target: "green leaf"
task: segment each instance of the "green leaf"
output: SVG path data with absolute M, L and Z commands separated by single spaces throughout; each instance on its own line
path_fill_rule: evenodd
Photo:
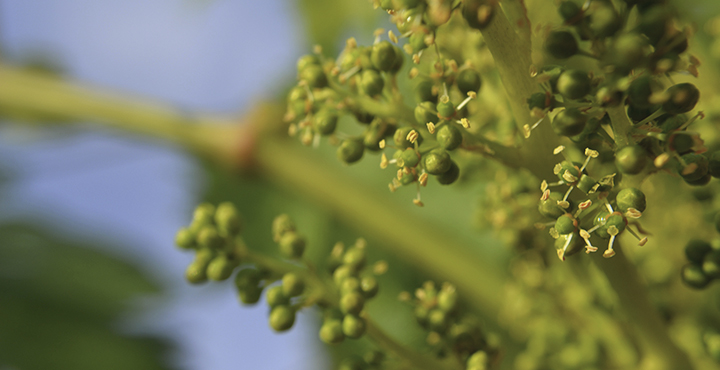
M 1 225 L 0 227 L 0 317 L 0 368 L 4 365 L 24 370 L 41 369 L 168 369 L 162 359 L 172 347 L 166 339 L 131 336 L 118 333 L 117 320 L 127 313 L 131 299 L 158 293 L 159 289 L 132 265 L 78 243 L 66 242 L 27 225 Z

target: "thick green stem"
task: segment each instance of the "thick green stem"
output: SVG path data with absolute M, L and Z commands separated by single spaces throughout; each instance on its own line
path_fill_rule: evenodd
M 618 107 L 613 107 L 606 110 L 611 120 L 614 135 L 614 139 L 619 149 L 620 148 L 629 145 L 629 135 L 632 129 L 632 125 L 622 105 Z
M 667 327 L 661 318 L 656 307 L 649 300 L 647 294 L 647 288 L 643 283 L 635 267 L 621 251 L 611 258 L 599 260 L 593 259 L 598 267 L 603 271 L 618 297 L 621 304 L 621 310 L 625 314 L 629 324 L 635 328 L 634 332 L 641 345 L 642 355 L 642 360 L 638 369 L 643 370 L 660 370 L 693 369 L 688 356 L 673 343 L 668 334 Z

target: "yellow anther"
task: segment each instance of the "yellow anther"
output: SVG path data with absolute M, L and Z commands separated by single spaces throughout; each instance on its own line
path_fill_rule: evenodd
M 386 146 L 386 142 L 384 139 L 382 140 L 378 143 L 378 145 L 380 149 L 384 149 Z
M 611 249 L 607 249 L 603 254 L 603 257 L 608 258 L 613 257 L 615 255 L 615 251 Z
M 541 182 L 541 186 L 540 188 L 542 192 L 545 192 L 548 188 L 548 184 L 546 180 L 544 180 Z
M 381 169 L 385 169 L 387 168 L 389 163 L 387 157 L 385 153 L 382 153 L 381 157 L 380 166 Z
M 398 43 L 398 39 L 396 35 L 394 34 L 392 30 L 388 31 L 388 36 L 391 41 L 396 44 Z
M 591 148 L 586 148 L 585 151 L 585 155 L 592 158 L 596 158 L 599 156 L 599 152 L 595 150 L 589 149 Z
M 578 208 L 581 210 L 585 210 L 586 209 L 592 205 L 592 201 L 590 199 L 579 204 Z
M 423 202 L 418 199 L 413 199 L 413 203 L 418 206 L 421 207 L 423 207 L 424 206 Z
M 409 74 L 408 75 L 410 79 L 413 79 L 419 75 L 420 73 L 418 69 L 419 68 L 413 67 L 409 72 Z
M 545 201 L 545 200 L 549 199 L 550 193 L 551 193 L 549 189 L 546 189 L 541 197 L 541 201 Z
M 412 130 L 407 134 L 406 139 L 406 140 L 412 143 L 415 143 L 419 135 L 416 130 Z
M 561 201 L 557 201 L 557 204 L 564 209 L 566 209 L 570 207 L 570 203 L 568 201 L 564 200 L 559 200 Z
M 562 152 L 565 148 L 565 146 L 561 145 L 560 145 L 553 150 L 553 154 L 556 155 Z
M 466 129 L 468 129 L 470 128 L 470 124 L 468 119 L 466 118 L 462 118 L 460 121 L 461 125 Z
M 426 124 L 428 131 L 430 134 L 434 134 L 435 132 L 435 124 L 432 122 L 431 122 L 426 123 Z
M 427 185 L 428 177 L 429 177 L 427 173 L 422 173 L 419 177 L 419 179 L 418 180 L 421 186 L 425 186 Z

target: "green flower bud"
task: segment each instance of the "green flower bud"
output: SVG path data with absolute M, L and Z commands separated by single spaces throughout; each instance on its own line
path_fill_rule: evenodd
M 618 32 L 623 26 L 623 20 L 617 12 L 612 4 L 608 4 L 600 2 L 595 8 L 590 18 L 589 27 L 590 29 L 597 38 L 603 38 L 612 36 Z
M 397 55 L 396 48 L 388 41 L 382 41 L 372 46 L 371 60 L 374 67 L 381 71 L 391 71 L 396 62 L 396 58 L 401 57 Z
M 557 82 L 557 89 L 565 98 L 573 100 L 582 98 L 589 94 L 591 89 L 591 84 L 587 72 L 578 70 L 567 70 L 560 75 Z
M 450 169 L 452 162 L 450 156 L 446 151 L 442 150 L 435 150 L 423 156 L 425 170 L 430 174 L 435 175 L 440 175 L 446 172 Z
M 293 297 L 301 295 L 304 291 L 305 285 L 304 279 L 294 273 L 289 272 L 282 276 L 282 287 L 284 295 L 288 297 Z
M 241 231 L 241 222 L 239 213 L 233 204 L 229 202 L 225 202 L 218 205 L 215 215 L 215 221 L 221 234 L 228 236 L 235 236 Z
M 560 216 L 556 221 L 555 226 L 554 226 L 556 230 L 560 235 L 564 235 L 573 233 L 577 230 L 578 226 L 578 222 L 571 214 L 567 213 Z
M 458 127 L 452 123 L 448 123 L 443 125 L 437 129 L 436 138 L 437 142 L 446 150 L 453 150 L 457 148 L 462 144 L 463 138 L 462 134 Z
M 620 212 L 626 213 L 630 207 L 642 212 L 646 209 L 646 199 L 644 193 L 638 189 L 634 188 L 625 188 L 619 192 L 616 198 L 617 206 Z
M 544 50 L 551 56 L 556 59 L 566 59 L 578 53 L 578 43 L 573 34 L 567 31 L 552 31 L 547 37 L 543 46 Z
M 558 205 L 558 201 L 562 200 L 564 194 L 557 192 L 551 192 L 548 198 L 540 201 L 538 208 L 539 212 L 544 216 L 550 218 L 556 219 L 566 213 L 567 211 Z M 574 209 L 572 201 L 569 209 Z
M 681 170 L 680 176 L 687 182 L 691 182 L 696 181 L 701 179 L 707 175 L 709 170 L 709 163 L 708 159 L 704 156 L 699 154 L 692 153 L 688 153 L 681 156 L 684 162 L 689 166 L 695 163 L 694 169 L 688 173 L 685 173 L 685 170 Z
M 564 257 L 568 257 L 573 255 L 584 249 L 585 243 L 578 233 L 567 234 L 567 238 L 572 234 L 572 239 L 569 244 L 563 255 Z M 555 249 L 559 251 L 563 250 L 567 241 L 566 237 L 564 236 L 555 240 L 554 245 Z
M 346 278 L 356 276 L 356 272 L 351 266 L 345 265 L 340 265 L 333 273 L 333 280 L 337 286 L 341 286 L 343 282 Z
M 704 275 L 712 279 L 720 278 L 720 251 L 711 251 L 705 255 L 702 265 L 702 270 Z
M 669 96 L 668 100 L 662 105 L 663 110 L 669 114 L 677 114 L 689 112 L 693 109 L 699 100 L 700 92 L 692 83 L 682 83 L 671 86 L 666 92 Z
M 325 321 L 321 327 L 319 332 L 319 336 L 322 341 L 328 344 L 334 344 L 342 342 L 344 340 L 345 336 L 343 332 L 343 329 L 341 320 L 336 320 L 334 319 Z
M 302 73 L 303 70 L 307 67 L 311 65 L 318 66 L 320 66 L 320 60 L 317 55 L 309 54 L 310 55 L 305 55 L 298 59 L 297 66 L 298 73 Z
M 366 95 L 373 97 L 378 95 L 382 93 L 384 86 L 384 80 L 380 74 L 377 71 L 370 69 L 366 70 L 363 70 L 360 76 L 360 84 L 359 82 L 360 91 Z
M 685 253 L 687 258 L 690 263 L 697 265 L 702 265 L 705 258 L 712 250 L 711 244 L 703 240 L 694 239 L 689 241 L 685 248 Z
M 275 242 L 279 242 L 281 237 L 287 232 L 295 231 L 295 224 L 287 214 L 282 214 L 278 216 L 273 220 L 272 229 L 273 239 Z
M 251 305 L 256 304 L 259 300 L 261 296 L 262 288 L 258 287 L 247 287 L 238 291 L 239 298 L 241 303 L 245 305 Z
M 202 248 L 217 250 L 221 250 L 225 245 L 225 241 L 219 234 L 216 228 L 210 225 L 202 226 L 197 235 L 197 244 Z
M 420 161 L 420 155 L 412 148 L 406 148 L 400 156 L 400 161 L 397 163 L 403 167 L 414 167 L 418 165 Z
M 246 268 L 241 270 L 236 274 L 235 279 L 235 284 L 238 290 L 241 290 L 251 288 L 258 288 L 261 280 L 261 275 L 260 271 L 254 268 Z
M 455 116 L 456 111 L 453 103 L 447 98 L 441 98 L 436 107 L 439 117 L 446 119 L 450 119 Z
M 220 254 L 213 258 L 210 262 L 207 267 L 207 277 L 212 280 L 217 281 L 223 281 L 227 279 L 231 276 L 234 269 L 237 265 L 237 262 L 229 258 L 224 254 Z
M 458 302 L 458 294 L 455 287 L 449 284 L 444 284 L 437 297 L 438 301 L 438 307 L 442 310 L 446 312 L 453 312 L 457 308 Z
M 350 247 L 345 253 L 343 257 L 343 263 L 348 266 L 352 267 L 354 270 L 358 271 L 365 267 L 366 259 L 366 254 L 364 248 L 354 247 Z
M 454 183 L 459 178 L 460 174 L 460 170 L 457 164 L 453 161 L 451 161 L 450 168 L 445 172 L 441 174 L 436 176 L 437 181 L 442 185 L 448 185 Z
M 467 96 L 468 92 L 473 92 L 477 93 L 480 89 L 482 84 L 481 78 L 478 72 L 473 69 L 465 69 L 460 72 L 457 77 L 455 82 L 456 82 L 458 88 L 463 95 L 463 96 Z
M 395 132 L 393 136 L 393 141 L 396 146 L 401 149 L 409 148 L 414 146 L 414 144 L 407 140 L 407 135 L 414 129 L 410 127 L 399 127 Z M 417 140 L 418 145 L 422 143 L 422 136 L 418 136 L 416 140 Z
M 630 145 L 622 148 L 617 151 L 615 157 L 615 164 L 619 171 L 625 174 L 638 174 L 644 169 L 648 161 L 648 157 L 644 149 L 636 145 Z
M 448 325 L 448 317 L 446 312 L 440 309 L 431 309 L 428 315 L 428 323 L 431 329 L 440 333 L 446 332 Z
M 366 322 L 364 318 L 359 317 L 355 315 L 348 314 L 344 316 L 342 323 L 342 330 L 345 335 L 350 338 L 356 339 L 361 337 L 365 333 L 366 329 Z
M 650 96 L 662 90 L 662 84 L 649 75 L 643 75 L 634 80 L 630 85 L 627 92 L 629 101 L 635 106 L 641 108 L 648 108 L 654 105 L 650 100 Z
M 375 119 L 366 129 L 363 136 L 363 143 L 366 149 L 373 151 L 380 151 L 381 149 L 379 145 L 380 141 L 384 139 L 387 135 L 394 127 L 390 125 L 384 121 L 379 119 Z
M 368 351 L 363 357 L 366 363 L 370 365 L 370 366 L 379 367 L 382 363 L 385 358 L 385 357 L 384 353 L 376 350 L 371 350 L 373 351 Z
M 312 121 L 313 129 L 321 135 L 326 136 L 331 134 L 335 132 L 337 126 L 338 118 L 338 112 L 334 109 L 329 109 L 321 109 L 314 117 Z
M 356 277 L 346 277 L 342 282 L 340 286 L 340 290 L 341 294 L 348 294 L 354 292 L 359 292 L 361 291 L 360 280 Z
M 290 307 L 282 305 L 272 308 L 269 318 L 269 323 L 272 329 L 278 332 L 286 331 L 290 329 L 293 325 L 295 321 L 296 311 Z
M 280 239 L 279 245 L 281 254 L 284 257 L 290 259 L 300 259 L 304 253 L 305 247 L 305 239 L 298 235 L 294 232 L 286 232 Z
M 181 228 L 176 234 L 175 240 L 175 244 L 181 249 L 193 249 L 197 247 L 195 242 L 196 238 L 195 234 L 187 228 Z
M 266 293 L 266 301 L 270 307 L 274 307 L 282 305 L 289 305 L 289 296 L 285 295 L 282 285 L 276 285 L 269 288 Z
M 337 156 L 339 160 L 346 164 L 351 164 L 359 161 L 362 157 L 365 149 L 363 139 L 345 139 L 338 148 L 337 152 Z
M 346 314 L 359 314 L 362 310 L 364 306 L 365 300 L 361 293 L 355 292 L 351 292 L 346 294 L 341 297 L 339 306 L 342 312 Z
M 587 122 L 587 116 L 583 114 L 578 108 L 567 108 L 558 113 L 552 120 L 552 127 L 556 134 L 563 136 L 573 136 L 582 133 Z
M 372 276 L 368 276 L 361 279 L 360 283 L 361 291 L 364 297 L 368 299 L 372 298 L 376 296 L 379 290 L 379 285 L 376 279 Z
M 433 113 L 435 108 L 432 102 L 425 101 L 420 103 L 415 107 L 414 112 L 415 118 L 418 124 L 424 125 L 429 122 L 438 123 L 439 119 L 436 113 Z
M 187 268 L 185 272 L 185 276 L 187 281 L 192 284 L 199 284 L 207 281 L 207 277 L 206 273 L 207 267 L 207 263 L 201 263 L 197 261 L 193 261 Z
M 462 15 L 470 27 L 478 30 L 482 30 L 490 24 L 495 12 L 495 2 L 488 0 L 466 0 L 463 2 Z
M 305 81 L 310 88 L 322 88 L 327 86 L 328 82 L 327 78 L 321 66 L 312 64 L 306 66 L 300 73 L 300 80 Z
M 711 278 L 705 275 L 701 267 L 693 264 L 684 265 L 681 271 L 681 278 L 684 283 L 691 288 L 700 289 L 704 288 L 711 282 Z
M 640 66 L 646 60 L 646 56 L 650 54 L 650 47 L 647 40 L 642 36 L 636 33 L 631 32 L 617 36 L 614 40 L 605 56 L 604 64 L 612 66 L 617 74 L 627 74 L 633 69 Z

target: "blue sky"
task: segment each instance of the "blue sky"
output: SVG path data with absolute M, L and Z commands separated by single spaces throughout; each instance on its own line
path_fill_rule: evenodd
M 176 359 L 186 369 L 317 369 L 323 367 L 322 351 L 311 318 L 302 315 L 299 325 L 288 334 L 276 335 L 267 326 L 267 307 L 240 308 L 230 284 L 208 289 L 189 286 L 179 277 L 192 256 L 174 250 L 171 236 L 186 222 L 204 183 L 197 162 L 180 150 L 102 133 L 86 132 L 55 138 L 52 133 L 5 127 L 0 132 L 0 161 L 16 173 L 0 218 L 35 217 L 68 232 L 107 238 L 128 247 L 111 251 L 141 264 L 171 291 L 172 304 L 131 325 L 137 329 L 163 332 L 176 338 L 182 348 Z M 44 1 L 38 0 L 0 0 L 0 42 L 8 55 L 16 57 L 38 50 L 52 53 L 75 79 L 171 103 L 182 109 L 231 113 L 241 111 L 261 97 L 273 97 L 294 75 L 295 60 L 308 49 L 291 0 L 240 1 L 218 0 L 127 0 L 120 2 L 89 0 Z

